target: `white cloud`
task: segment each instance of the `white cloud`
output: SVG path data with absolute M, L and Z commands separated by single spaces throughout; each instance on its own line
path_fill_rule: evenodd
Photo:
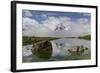
M 39 24 L 37 21 L 27 17 L 23 17 L 23 25 L 22 29 L 24 29 L 23 34 L 23 36 L 33 36 L 38 28 L 39 28 L 38 24 Z
M 73 24 L 70 26 L 71 30 L 70 32 L 72 36 L 81 36 L 85 35 L 90 34 L 90 24 L 84 24 L 76 23 L 78 24 Z
M 51 29 L 52 30 L 54 30 L 56 27 L 57 26 L 60 24 L 62 24 L 67 27 L 70 23 L 70 18 L 68 17 L 57 17 L 59 18 L 55 17 L 49 17 L 48 19 L 44 21 L 44 25 Z
M 47 36 L 51 34 L 51 30 L 47 27 L 42 24 L 39 24 L 36 20 L 26 17 L 24 17 L 23 20 L 23 27 L 21 28 L 25 29 L 23 31 L 23 36 Z
M 83 13 L 83 16 L 91 16 L 91 13 Z
M 23 31 L 23 36 L 31 36 L 46 37 L 70 37 L 81 36 L 85 35 L 90 34 L 90 28 L 91 30 L 90 26 L 91 25 L 86 23 L 82 24 L 84 23 L 75 22 L 71 21 L 71 19 L 67 17 L 59 17 L 61 18 L 54 17 L 50 17 L 47 19 L 41 24 L 39 24 L 36 20 L 28 18 L 28 17 L 24 18 L 23 19 L 23 29 L 25 27 L 26 30 Z M 66 29 L 61 31 L 59 30 L 60 31 L 56 31 L 54 30 L 58 24 L 59 24 L 62 23 L 65 27 L 66 25 Z M 78 20 L 87 22 L 87 20 L 85 19 L 80 19 Z
M 45 14 L 42 14 L 43 19 L 44 18 L 47 18 L 49 16 Z
M 23 24 L 30 24 L 28 25 L 32 24 L 30 25 L 34 24 L 38 24 L 38 22 L 37 21 L 27 17 L 23 17 Z
M 80 18 L 76 21 L 79 23 L 85 24 L 89 23 L 89 20 L 86 18 Z
M 31 29 L 33 25 L 35 28 L 36 28 L 39 23 L 37 21 L 27 17 L 23 17 L 23 29 Z
M 24 10 L 24 15 L 28 17 L 31 17 L 32 15 L 32 13 L 28 10 Z

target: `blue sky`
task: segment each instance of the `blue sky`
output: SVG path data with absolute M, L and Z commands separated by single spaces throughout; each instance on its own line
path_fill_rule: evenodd
M 83 18 L 87 19 L 90 24 L 91 18 L 91 14 L 90 13 L 86 13 L 72 12 L 63 12 L 49 11 L 43 11 L 29 10 L 23 10 L 23 14 L 22 12 L 23 17 L 28 17 L 32 19 L 34 19 L 40 23 L 41 23 L 49 17 L 57 17 L 55 18 L 64 17 L 69 17 L 71 20 L 72 21 L 76 22 L 78 20 L 76 19 Z M 31 16 L 28 16 L 26 13 L 26 11 L 29 11 L 31 14 Z

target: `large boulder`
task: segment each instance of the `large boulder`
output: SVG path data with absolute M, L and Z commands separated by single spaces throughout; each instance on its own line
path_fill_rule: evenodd
M 44 59 L 49 59 L 51 57 L 52 53 L 52 46 L 51 42 L 47 41 L 43 41 L 33 44 L 32 51 L 33 54 L 39 58 Z

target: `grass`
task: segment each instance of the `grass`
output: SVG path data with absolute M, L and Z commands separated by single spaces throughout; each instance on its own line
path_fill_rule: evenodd
M 47 40 L 48 41 L 58 39 L 60 38 L 54 37 L 27 37 L 23 36 L 22 39 L 22 44 L 25 45 L 32 44 L 42 41 Z M 91 35 L 84 35 L 86 36 L 73 37 L 65 37 L 68 38 L 76 38 L 80 39 L 91 40 Z
M 45 40 L 48 41 L 57 39 L 59 38 L 49 37 L 24 37 L 23 35 L 22 39 L 22 43 L 23 45 L 34 44 L 38 42 L 45 41 Z
M 92 40 L 91 39 L 91 35 L 87 35 L 78 37 L 80 39 Z

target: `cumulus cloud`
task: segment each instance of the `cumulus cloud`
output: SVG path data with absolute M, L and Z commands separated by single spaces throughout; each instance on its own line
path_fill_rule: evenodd
M 90 22 L 89 21 L 87 18 L 81 18 L 77 19 L 77 22 L 82 24 L 86 24 Z
M 60 24 L 62 24 L 67 27 L 70 28 L 68 26 L 70 23 L 70 18 L 66 17 L 57 17 L 59 18 L 55 17 L 49 17 L 48 19 L 44 21 L 44 25 L 51 29 L 52 30 L 54 30 L 56 27 L 57 26 Z M 67 31 L 67 28 L 66 29 Z
M 33 36 L 33 33 L 34 35 L 37 29 L 38 28 L 39 28 L 38 24 L 39 24 L 37 21 L 27 17 L 23 17 L 23 22 L 22 29 L 24 29 L 23 32 L 23 36 Z
M 36 25 L 40 24 L 35 20 L 27 17 L 23 17 L 23 29 L 26 29 L 27 30 L 32 28 L 33 25 L 35 28 L 39 26 Z
M 78 24 L 73 24 L 69 27 L 71 28 L 70 33 L 72 36 L 82 36 L 90 34 L 90 25 L 88 24 L 84 24 L 76 23 Z
M 74 36 L 78 37 L 76 36 L 81 36 L 85 35 L 90 34 L 91 30 L 90 32 L 91 27 L 90 29 L 90 24 L 89 24 L 87 19 L 81 18 L 76 21 L 77 22 L 71 21 L 71 18 L 67 17 L 57 17 L 59 18 L 55 17 L 51 16 L 53 17 L 48 17 L 44 22 L 43 20 L 42 24 L 38 23 L 39 22 L 34 19 L 28 18 L 29 17 L 23 18 L 23 27 L 25 30 L 23 32 L 23 36 L 30 36 L 45 37 L 76 37 Z M 57 31 L 54 30 L 58 24 L 62 24 L 66 27 L 65 30 L 59 31 L 61 30 Z M 83 24 L 84 21 L 86 23 Z M 82 23 L 79 22 L 81 21 Z
M 49 15 L 43 14 L 42 13 L 42 18 L 47 18 L 48 16 Z
M 91 13 L 83 13 L 83 16 L 86 16 L 90 17 L 91 15 Z
M 22 29 L 24 29 L 23 32 L 23 36 L 42 36 L 40 37 L 45 36 L 49 36 L 51 34 L 51 30 L 47 27 L 42 24 L 40 24 L 35 20 L 27 17 L 23 17 L 23 25 Z
M 31 17 L 32 15 L 32 13 L 28 10 L 23 10 L 24 14 L 24 16 Z

